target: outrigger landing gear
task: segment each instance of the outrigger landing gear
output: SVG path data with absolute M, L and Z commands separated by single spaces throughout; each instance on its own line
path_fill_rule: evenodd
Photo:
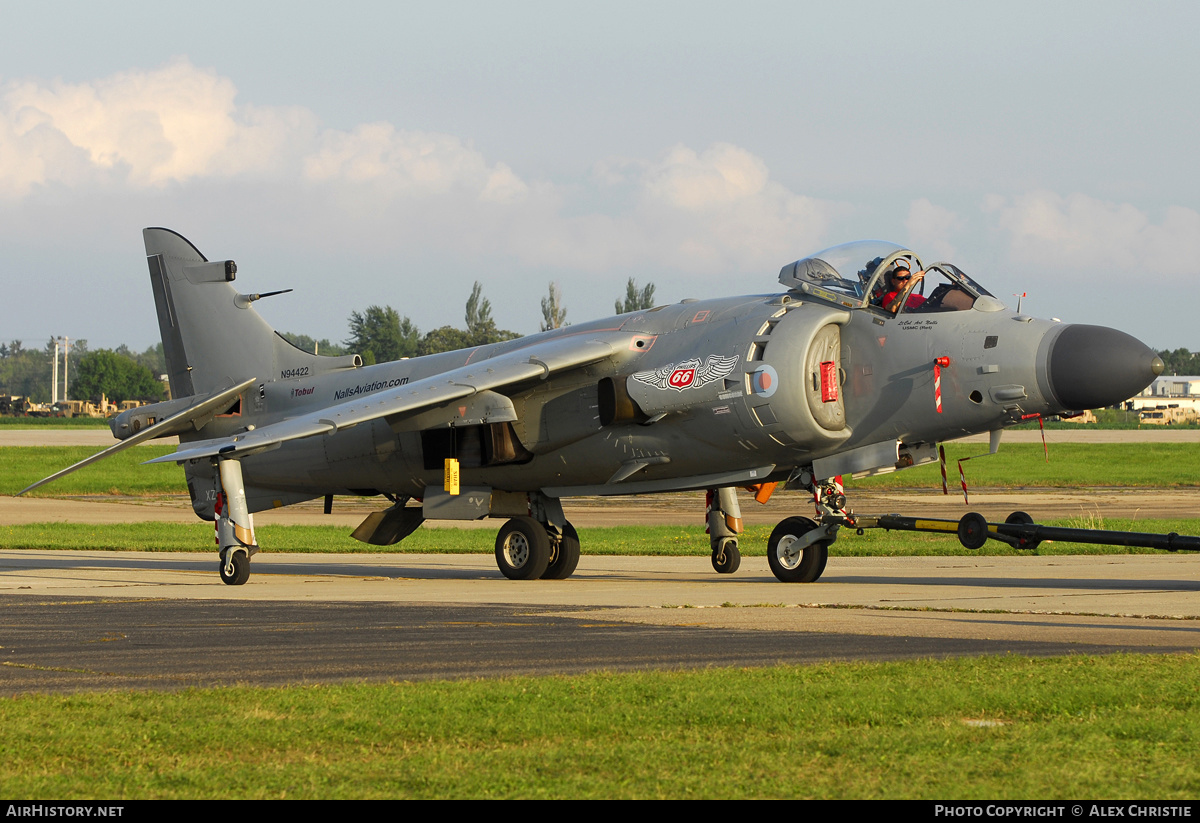
M 219 489 L 215 509 L 216 540 L 220 556 L 219 571 L 222 582 L 228 585 L 244 585 L 250 576 L 250 557 L 259 550 L 254 537 L 252 516 L 248 511 L 240 463 L 237 459 L 218 460 Z
M 219 571 L 222 582 L 228 585 L 241 585 L 248 581 L 250 573 L 250 561 L 245 550 L 240 548 L 231 548 L 222 551 L 219 566 Z

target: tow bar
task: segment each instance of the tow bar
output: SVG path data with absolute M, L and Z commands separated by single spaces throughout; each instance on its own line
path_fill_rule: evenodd
M 821 519 L 823 523 L 835 523 L 855 529 L 860 534 L 867 528 L 881 528 L 886 530 L 949 533 L 956 534 L 964 547 L 973 550 L 981 548 L 989 538 L 1002 542 L 1017 549 L 1032 550 L 1045 540 L 1091 544 L 1142 547 L 1172 551 L 1200 551 L 1200 538 L 1173 533 L 1159 534 L 1045 526 L 1034 522 L 1028 513 L 1017 511 L 1009 515 L 1003 523 L 989 523 L 983 515 L 973 512 L 967 513 L 958 520 L 915 518 L 894 514 L 878 516 L 850 515 L 827 515 Z

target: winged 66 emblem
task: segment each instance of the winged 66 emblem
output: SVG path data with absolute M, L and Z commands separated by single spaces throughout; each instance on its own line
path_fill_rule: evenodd
M 669 388 L 679 391 L 691 388 L 698 388 L 725 377 L 732 373 L 738 362 L 739 356 L 728 357 L 717 355 L 710 355 L 702 362 L 698 357 L 653 370 L 634 373 L 631 378 L 648 385 L 661 389 Z

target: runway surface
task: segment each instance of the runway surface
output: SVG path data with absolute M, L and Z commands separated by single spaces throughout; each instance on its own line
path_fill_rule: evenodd
M 564 673 L 603 669 L 706 667 L 990 654 L 1046 655 L 1127 651 L 1179 652 L 1200 649 L 1200 556 L 1157 556 L 941 558 L 833 558 L 819 584 L 787 585 L 773 580 L 763 558 L 746 558 L 738 575 L 717 577 L 706 558 L 584 557 L 577 574 L 567 581 L 510 582 L 499 575 L 489 555 L 257 555 L 249 584 L 235 588 L 219 583 L 211 554 L 2 551 L 0 560 L 0 693 L 121 688 L 158 689 L 241 683 L 264 685 Z

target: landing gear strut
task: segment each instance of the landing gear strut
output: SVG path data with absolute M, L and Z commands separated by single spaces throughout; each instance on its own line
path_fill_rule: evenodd
M 259 550 L 255 541 L 252 517 L 248 510 L 240 463 L 236 458 L 218 461 L 219 490 L 215 510 L 215 522 L 216 538 L 220 557 L 219 570 L 221 581 L 228 585 L 244 585 L 250 576 L 250 557 Z

